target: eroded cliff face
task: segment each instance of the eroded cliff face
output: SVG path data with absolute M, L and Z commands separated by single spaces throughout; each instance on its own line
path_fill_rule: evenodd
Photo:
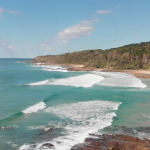
M 117 48 L 106 50 L 100 50 L 102 49 L 94 50 L 86 50 L 78 52 L 68 53 L 60 55 L 55 55 L 39 56 L 32 60 L 33 63 L 39 62 L 49 64 L 81 64 L 85 66 L 86 67 L 103 68 L 116 69 L 150 69 L 150 42 L 144 42 L 146 43 L 134 44 L 133 44 Z

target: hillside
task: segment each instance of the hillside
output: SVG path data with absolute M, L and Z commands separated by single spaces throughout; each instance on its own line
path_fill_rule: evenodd
M 52 64 L 82 64 L 86 67 L 102 68 L 115 69 L 150 69 L 150 42 L 141 42 L 143 43 L 126 45 L 122 47 L 114 48 L 106 50 L 99 49 L 93 50 L 84 50 L 79 52 L 67 53 L 59 55 L 55 55 L 39 56 L 32 60 L 33 63 L 39 62 L 43 63 Z

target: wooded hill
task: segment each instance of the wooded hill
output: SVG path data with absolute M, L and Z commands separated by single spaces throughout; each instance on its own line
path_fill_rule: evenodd
M 99 49 L 93 50 L 84 50 L 79 52 L 67 53 L 59 55 L 55 55 L 39 56 L 31 61 L 35 63 L 38 62 L 50 64 L 82 64 L 86 67 L 102 68 L 109 69 L 150 69 L 150 42 L 141 42 L 143 43 L 126 45 L 122 47 L 114 48 L 106 50 Z

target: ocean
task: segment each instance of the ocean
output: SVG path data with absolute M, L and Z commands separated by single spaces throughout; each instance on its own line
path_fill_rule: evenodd
M 50 149 L 61 150 L 69 150 L 73 145 L 84 142 L 85 138 L 92 136 L 92 134 L 112 133 L 125 134 L 131 134 L 131 132 L 121 130 L 121 127 L 131 128 L 133 132 L 133 136 L 137 136 L 141 138 L 150 138 L 150 134 L 147 132 L 141 132 L 136 129 L 150 126 L 150 79 L 139 79 L 131 75 L 117 72 L 100 72 L 96 71 L 82 72 L 70 72 L 65 67 L 54 65 L 56 66 L 45 66 L 44 64 L 36 63 L 38 64 L 24 63 L 32 59 L 0 59 L 0 150 L 36 150 L 49 149 L 43 146 L 44 143 L 50 143 L 55 146 Z

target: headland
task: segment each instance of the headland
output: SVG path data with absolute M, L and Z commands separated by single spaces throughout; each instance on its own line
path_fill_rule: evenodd
M 97 70 L 95 71 L 114 72 L 122 72 L 126 73 L 131 74 L 139 78 L 150 78 L 150 42 L 140 42 L 142 43 L 126 45 L 121 47 L 108 49 L 106 50 L 99 49 L 93 50 L 86 50 L 75 52 L 56 55 L 39 56 L 30 61 L 32 63 L 43 63 L 46 65 L 59 65 L 66 66 L 68 67 L 70 71 L 92 71 Z

